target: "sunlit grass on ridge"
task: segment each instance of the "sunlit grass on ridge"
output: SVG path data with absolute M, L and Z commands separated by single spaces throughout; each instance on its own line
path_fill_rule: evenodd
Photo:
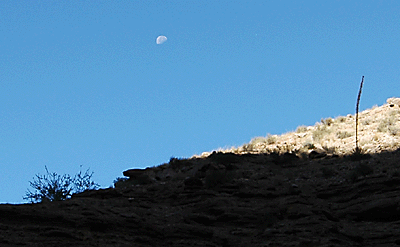
M 271 135 L 256 137 L 252 138 L 250 142 L 237 147 L 227 148 L 220 148 L 216 151 L 225 152 L 232 152 L 238 154 L 252 153 L 256 154 L 263 153 L 307 153 L 317 149 L 337 155 L 344 155 L 351 154 L 356 146 L 355 129 L 355 115 L 350 114 L 346 116 L 339 116 L 335 118 L 328 118 L 322 119 L 313 126 L 307 126 L 301 125 L 294 131 L 279 135 Z M 400 98 L 389 98 L 383 106 L 374 106 L 359 113 L 358 140 L 359 147 L 366 153 L 378 153 L 382 151 L 389 151 L 394 150 L 400 147 Z M 196 157 L 206 157 L 212 153 L 212 151 L 203 153 Z

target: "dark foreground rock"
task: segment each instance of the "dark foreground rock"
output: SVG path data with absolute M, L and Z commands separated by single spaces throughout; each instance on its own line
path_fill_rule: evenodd
M 205 159 L 192 159 L 188 160 L 172 159 L 169 163 L 141 172 L 136 170 L 124 173 L 132 177 L 128 180 L 120 180 L 115 188 L 83 192 L 66 201 L 19 205 L 0 205 L 0 246 L 186 246 L 374 246 L 400 246 L 400 151 L 363 157 L 333 157 L 325 156 L 302 159 L 289 155 L 240 155 L 215 153 Z

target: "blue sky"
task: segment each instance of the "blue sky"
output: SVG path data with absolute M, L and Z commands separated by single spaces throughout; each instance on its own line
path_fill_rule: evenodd
M 46 165 L 51 172 L 73 175 L 88 168 L 94 172 L 93 180 L 106 189 L 127 169 L 154 166 L 167 162 L 172 157 L 187 157 L 222 147 L 239 146 L 250 141 L 251 137 L 283 133 L 295 130 L 298 125 L 313 125 L 322 118 L 354 114 L 359 85 L 364 74 L 365 80 L 360 106 L 361 110 L 385 103 L 388 97 L 398 96 L 400 64 L 400 1 L 193 1 L 189 0 L 173 1 L 19 1 L 5 0 L 0 3 L 0 202 L 20 202 L 35 174 L 44 174 Z M 169 40 L 157 46 L 156 37 L 164 34 Z

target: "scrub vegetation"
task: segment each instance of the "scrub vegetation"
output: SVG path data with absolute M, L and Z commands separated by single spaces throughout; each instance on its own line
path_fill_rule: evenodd
M 396 149 L 400 147 L 400 98 L 388 98 L 385 104 L 362 111 L 355 115 L 348 114 L 347 116 L 330 117 L 322 119 L 313 126 L 299 126 L 295 131 L 282 134 L 283 135 L 273 135 L 269 134 L 264 137 L 258 137 L 252 138 L 250 142 L 241 146 L 223 150 L 219 148 L 219 151 L 226 152 L 232 152 L 237 154 L 254 153 L 283 153 L 288 152 L 297 154 L 301 157 L 301 153 L 309 153 L 313 151 L 323 151 L 330 150 L 333 154 L 341 156 L 353 154 L 357 148 L 364 153 L 378 153 L 384 150 L 388 151 Z M 213 152 L 206 152 L 197 156 L 208 156 Z M 356 115 L 358 115 L 358 125 L 356 134 Z
M 86 190 L 96 189 L 100 186 L 91 180 L 93 172 L 89 173 L 89 169 L 87 169 L 85 173 L 80 172 L 73 177 L 67 174 L 60 175 L 55 172 L 50 173 L 45 165 L 46 174 L 44 175 L 36 174 L 33 181 L 29 182 L 34 191 L 27 190 L 26 195 L 23 199 L 28 200 L 33 203 L 35 202 L 58 201 L 69 199 L 73 194 L 78 193 L 84 192 Z

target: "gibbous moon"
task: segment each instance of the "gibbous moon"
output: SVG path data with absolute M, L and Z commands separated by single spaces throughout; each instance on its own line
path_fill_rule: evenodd
M 162 44 L 167 41 L 167 37 L 165 36 L 158 36 L 156 40 L 157 45 L 158 44 Z

